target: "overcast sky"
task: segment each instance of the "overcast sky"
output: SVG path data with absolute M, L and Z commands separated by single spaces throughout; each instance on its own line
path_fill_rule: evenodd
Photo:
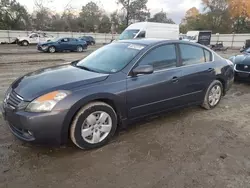
M 168 13 L 169 17 L 171 17 L 176 23 L 180 23 L 181 20 L 184 16 L 186 11 L 190 8 L 195 7 L 200 8 L 200 4 L 201 0 L 148 0 L 148 8 L 153 15 L 156 12 L 161 11 L 162 9 Z M 47 6 L 48 6 L 54 11 L 58 12 L 62 12 L 63 11 L 65 6 L 70 2 L 71 6 L 76 10 L 80 10 L 82 6 L 92 0 L 44 0 L 47 1 L 52 1 L 52 3 L 48 3 Z M 118 8 L 119 8 L 117 4 L 116 5 L 117 0 L 94 0 L 92 1 L 97 2 L 99 6 L 100 6 L 108 12 L 112 12 Z M 34 7 L 34 0 L 16 0 L 27 7 L 31 13 Z

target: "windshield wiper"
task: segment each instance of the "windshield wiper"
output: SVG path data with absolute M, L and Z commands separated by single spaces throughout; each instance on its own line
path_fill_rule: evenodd
M 80 65 L 82 66 L 80 66 L 76 64 L 75 66 L 82 69 L 92 72 L 100 73 L 98 71 L 91 69 L 85 66 Z

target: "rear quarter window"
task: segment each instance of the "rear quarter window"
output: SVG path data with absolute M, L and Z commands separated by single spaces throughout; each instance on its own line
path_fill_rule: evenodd
M 212 56 L 211 52 L 205 49 L 204 48 L 205 57 L 205 61 L 208 62 L 212 61 Z

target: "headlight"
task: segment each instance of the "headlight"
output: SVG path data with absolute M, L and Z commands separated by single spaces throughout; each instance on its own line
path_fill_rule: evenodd
M 62 100 L 70 94 L 70 92 L 68 91 L 56 91 L 49 93 L 42 96 L 38 98 L 33 101 L 27 106 L 26 111 L 31 112 L 48 112 L 52 111 L 52 110 L 58 102 Z

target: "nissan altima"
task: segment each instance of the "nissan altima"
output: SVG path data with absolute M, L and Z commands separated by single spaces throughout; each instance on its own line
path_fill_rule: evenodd
M 143 118 L 179 108 L 195 105 L 200 105 L 206 109 L 213 109 L 218 105 L 221 99 L 231 87 L 234 79 L 234 72 L 232 62 L 221 57 L 214 52 L 202 45 L 181 41 L 148 39 L 114 42 L 99 49 L 83 59 L 75 61 L 70 64 L 42 69 L 19 78 L 10 86 L 6 93 L 2 109 L 4 117 L 11 131 L 15 136 L 24 141 L 37 143 L 64 144 L 69 140 L 82 149 L 90 149 L 103 146 L 111 139 L 119 126 L 124 126 Z

